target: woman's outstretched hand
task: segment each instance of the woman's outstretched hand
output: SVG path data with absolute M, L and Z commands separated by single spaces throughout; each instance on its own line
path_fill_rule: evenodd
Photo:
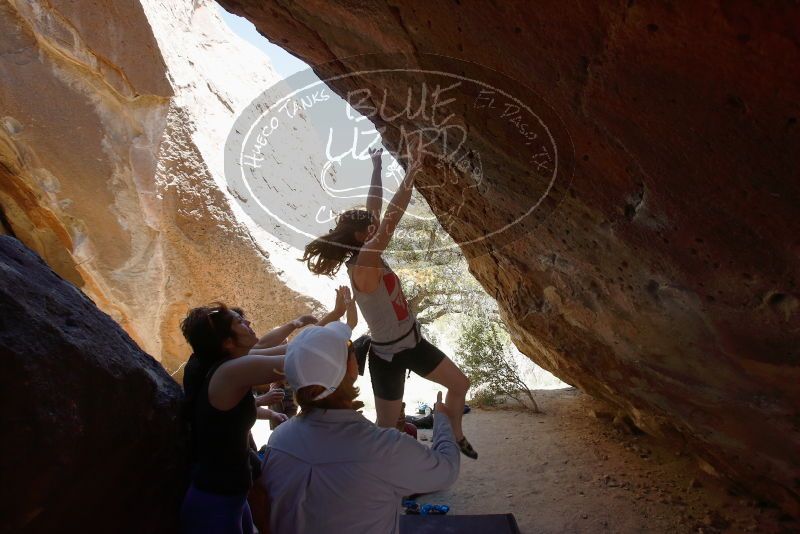
M 282 424 L 280 423 L 285 422 L 288 420 L 288 416 L 285 414 L 278 412 L 272 411 L 272 413 L 269 418 L 271 420 L 277 425 Z
M 341 317 L 347 309 L 347 304 L 344 292 L 344 289 L 351 290 L 345 286 L 340 286 L 336 288 L 336 300 L 333 304 L 333 312 Z
M 293 320 L 292 323 L 295 328 L 301 328 L 307 325 L 317 323 L 317 319 L 312 315 L 303 315 Z
M 316 323 L 320 326 L 324 326 L 334 321 L 339 321 L 348 309 L 349 302 L 352 300 L 349 286 L 342 286 L 338 287 L 335 291 L 336 295 L 333 309 L 323 317 Z
M 342 285 L 336 291 L 336 301 L 333 313 L 337 315 L 340 319 L 346 312 L 347 316 L 346 321 L 352 330 L 358 322 L 355 302 L 352 296 L 350 287 Z
M 355 300 L 352 296 L 351 290 L 349 287 L 345 287 L 344 293 L 345 297 L 345 304 L 347 313 L 346 322 L 352 331 L 358 323 L 358 317 Z
M 335 303 L 333 311 L 336 314 L 340 317 L 344 315 L 347 309 L 348 302 L 351 300 L 350 291 L 350 287 L 344 286 L 339 286 L 336 290 L 336 294 Z
M 285 393 L 283 389 L 279 388 L 272 388 L 267 393 L 257 396 L 255 400 L 256 402 L 256 406 L 266 406 L 280 402 L 284 399 Z

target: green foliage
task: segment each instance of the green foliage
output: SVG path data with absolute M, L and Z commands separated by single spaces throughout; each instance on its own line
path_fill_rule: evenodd
M 406 213 L 394 234 L 388 250 L 393 258 L 393 267 L 401 279 L 410 309 L 415 313 L 427 338 L 432 332 L 431 323 L 446 316 L 458 316 L 456 329 L 461 333 L 457 345 L 457 355 L 461 361 L 461 366 L 475 388 L 474 401 L 487 405 L 496 405 L 498 395 L 508 395 L 534 411 L 539 412 L 535 399 L 522 379 L 510 349 L 511 342 L 500 319 L 496 303 L 483 289 L 471 274 L 461 251 L 433 216 L 423 199 L 415 194 L 412 198 L 413 208 Z
M 495 407 L 498 403 L 497 394 L 486 387 L 484 387 L 475 391 L 470 401 L 474 405 L 480 407 Z
M 422 325 L 427 325 L 448 314 L 464 314 L 468 315 L 492 313 L 496 314 L 496 304 L 483 290 L 469 272 L 467 263 L 459 249 L 426 207 L 422 198 L 414 197 L 415 209 L 405 215 L 395 232 L 388 249 L 394 260 L 393 268 L 403 282 L 403 288 L 410 307 Z
M 517 365 L 501 336 L 501 332 L 495 323 L 486 319 L 474 318 L 467 321 L 462 330 L 458 343 L 457 355 L 463 371 L 470 379 L 474 388 L 487 390 L 495 395 L 503 394 L 515 399 L 521 404 L 538 413 L 539 409 L 532 393 L 522 379 Z

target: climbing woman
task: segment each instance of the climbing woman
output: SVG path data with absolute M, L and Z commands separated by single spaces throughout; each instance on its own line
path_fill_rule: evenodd
M 180 513 L 181 531 L 185 534 L 214 533 L 250 534 L 254 532 L 252 516 L 247 501 L 247 495 L 253 481 L 253 469 L 250 439 L 250 429 L 257 418 L 271 418 L 275 415 L 269 410 L 259 406 L 252 392 L 253 387 L 282 379 L 286 337 L 294 330 L 309 324 L 325 324 L 341 317 L 345 312 L 349 289 L 343 286 L 337 292 L 335 309 L 318 322 L 313 316 L 305 315 L 274 329 L 259 339 L 251 327 L 242 310 L 219 303 L 191 309 L 181 323 L 181 331 L 193 350 L 184 371 L 185 415 L 189 423 L 191 440 L 190 449 L 192 468 L 191 484 L 184 498 Z
M 420 327 L 404 296 L 398 277 L 381 257 L 410 201 L 415 174 L 421 162 L 421 140 L 409 149 L 407 172 L 382 218 L 381 149 L 369 149 L 373 170 L 365 210 L 355 209 L 344 212 L 338 216 L 335 228 L 307 245 L 302 260 L 314 274 L 331 276 L 338 272 L 342 264 L 346 265 L 356 302 L 368 325 L 372 339 L 369 355 L 369 367 L 375 398 L 378 426 L 394 428 L 402 404 L 405 376 L 407 369 L 447 388 L 446 404 L 453 416 L 453 430 L 462 453 L 474 460 L 479 456 L 464 436 L 461 421 L 469 380 L 453 361 L 421 335 Z

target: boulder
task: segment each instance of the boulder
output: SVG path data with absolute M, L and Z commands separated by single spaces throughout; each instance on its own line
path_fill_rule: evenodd
M 498 302 L 516 345 L 539 365 L 624 412 L 636 426 L 652 434 L 682 440 L 720 474 L 800 514 L 800 289 L 800 179 L 800 40 L 800 6 L 794 3 L 722 2 L 667 3 L 570 1 L 566 2 L 405 2 L 220 0 L 224 7 L 251 20 L 263 35 L 309 63 L 342 97 L 359 88 L 359 110 L 387 109 L 370 117 L 395 155 L 401 151 L 400 132 L 431 126 L 424 113 L 413 113 L 422 99 L 421 82 L 435 88 L 448 57 L 453 74 L 486 77 L 492 86 L 523 97 L 517 107 L 530 102 L 552 136 L 537 135 L 530 146 L 520 140 L 520 123 L 498 90 L 469 107 L 456 102 L 444 108 L 470 137 L 463 151 L 482 160 L 482 184 L 465 188 L 465 167 L 456 180 L 445 179 L 437 161 L 428 159 L 416 184 L 447 231 L 461 244 L 473 274 Z M 508 224 L 527 206 L 536 206 L 533 215 L 515 225 Z M 545 177 L 558 166 L 560 177 L 549 189 Z M 541 146 L 544 160 L 531 151 Z
M 89 532 L 176 533 L 179 506 L 187 483 L 187 456 L 184 427 L 179 416 L 182 390 L 157 361 L 141 350 L 119 325 L 73 285 L 56 274 L 34 253 L 12 237 L 0 236 L 0 393 L 0 423 L 4 433 L 0 445 L 0 532 Z

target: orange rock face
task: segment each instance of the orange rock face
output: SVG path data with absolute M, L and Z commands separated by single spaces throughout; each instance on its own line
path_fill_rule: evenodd
M 235 212 L 222 182 L 219 156 L 235 107 L 242 106 L 277 77 L 257 50 L 240 50 L 244 45 L 220 20 L 214 2 L 83 2 L 38 0 L 0 3 L 0 205 L 3 233 L 11 233 L 43 257 L 55 271 L 84 291 L 146 350 L 175 373 L 191 353 L 177 326 L 189 308 L 220 299 L 244 307 L 259 330 L 265 330 L 308 311 L 313 302 L 288 289 L 264 251 Z M 241 65 L 254 68 L 245 81 L 232 78 L 215 60 L 232 55 L 235 50 L 239 59 L 225 61 L 232 70 Z
M 251 20 L 266 37 L 314 65 L 322 78 L 375 68 L 398 60 L 358 54 L 407 53 L 405 66 L 430 71 L 444 61 L 423 54 L 447 56 L 491 68 L 482 74 L 534 104 L 553 136 L 547 150 L 551 157 L 542 170 L 512 124 L 487 119 L 487 107 L 450 105 L 455 120 L 470 133 L 465 151 L 480 155 L 483 187 L 465 188 L 463 180 L 443 181 L 443 171 L 429 160 L 417 185 L 468 258 L 473 274 L 498 301 L 518 347 L 545 369 L 623 410 L 644 431 L 683 440 L 711 469 L 796 512 L 800 511 L 800 292 L 800 42 L 800 7 L 788 4 L 765 6 L 745 1 L 701 2 L 654 6 L 632 2 L 602 6 L 594 2 L 414 2 L 390 3 L 222 0 L 223 6 Z M 389 109 L 403 110 L 408 83 L 435 82 L 436 75 L 404 72 L 344 77 L 328 82 L 343 97 L 358 87 L 372 90 L 362 109 L 386 101 Z M 394 152 L 400 150 L 400 131 L 427 126 L 420 116 L 371 117 Z M 502 232 L 494 232 L 541 198 L 537 211 Z M 549 190 L 546 178 L 557 162 L 561 175 Z M 482 69 L 462 65 L 467 75 Z M 453 220 L 452 205 L 462 208 Z

